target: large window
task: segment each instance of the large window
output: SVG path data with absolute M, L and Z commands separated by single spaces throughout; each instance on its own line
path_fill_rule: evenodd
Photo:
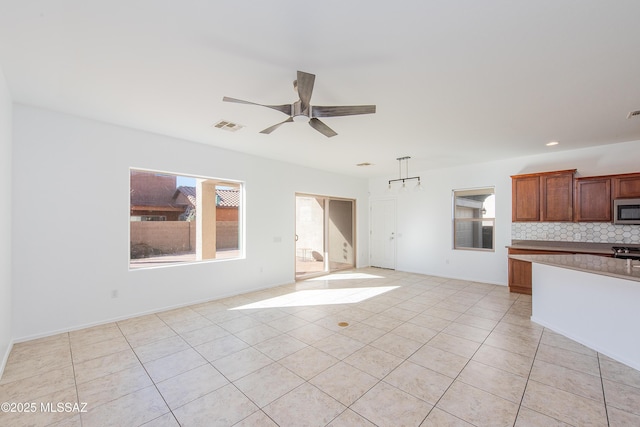
M 139 268 L 208 260 L 238 258 L 242 256 L 242 183 L 222 179 L 190 176 L 146 170 L 130 169 L 130 210 L 129 214 L 130 240 L 130 268 Z
M 453 231 L 454 249 L 494 250 L 495 222 L 495 192 L 493 187 L 470 189 L 453 191 Z

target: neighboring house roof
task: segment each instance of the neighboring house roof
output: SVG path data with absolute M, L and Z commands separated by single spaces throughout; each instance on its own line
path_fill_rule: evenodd
M 232 189 L 216 189 L 216 197 L 217 195 L 216 205 L 220 207 L 239 207 L 240 203 L 240 194 L 238 190 Z M 181 186 L 176 189 L 173 197 L 176 198 L 181 194 L 187 198 L 192 206 L 196 206 L 196 188 L 188 186 Z
M 173 197 L 175 199 L 177 198 L 179 194 L 181 194 L 185 196 L 189 202 L 191 206 L 196 206 L 196 200 L 197 200 L 195 187 L 183 186 L 179 186 L 176 190 Z
M 240 191 L 233 189 L 216 189 L 217 199 L 217 205 L 223 207 L 239 207 L 240 203 Z

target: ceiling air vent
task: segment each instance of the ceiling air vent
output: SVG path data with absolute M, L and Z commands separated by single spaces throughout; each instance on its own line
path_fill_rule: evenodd
M 239 124 L 224 120 L 220 120 L 220 121 L 214 124 L 213 127 L 224 130 L 232 132 L 239 130 L 245 126 Z
M 629 112 L 628 116 L 627 117 L 628 119 L 633 117 L 640 116 L 640 110 L 635 110 L 637 111 L 633 111 Z
M 361 167 L 372 166 L 372 163 L 367 162 L 363 162 L 363 163 L 356 164 L 356 166 Z

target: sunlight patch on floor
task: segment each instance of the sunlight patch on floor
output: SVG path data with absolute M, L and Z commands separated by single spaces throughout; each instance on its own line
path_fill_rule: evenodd
M 303 290 L 293 292 L 288 294 L 232 308 L 231 310 L 290 307 L 325 305 L 346 304 L 357 303 L 390 291 L 400 286 L 382 286 L 378 287 L 346 288 L 338 289 Z
M 314 278 L 307 279 L 304 281 L 318 281 L 341 280 L 367 279 L 383 278 L 385 277 L 381 276 L 363 273 L 335 273 L 331 274 L 322 276 Z

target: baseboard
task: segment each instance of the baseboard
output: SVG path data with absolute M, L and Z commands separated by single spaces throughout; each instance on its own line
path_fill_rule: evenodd
M 78 325 L 42 333 L 25 336 L 14 339 L 11 343 L 11 348 L 14 343 L 20 343 L 42 338 L 53 336 L 58 334 L 71 332 L 97 326 L 125 320 L 133 318 L 162 312 L 190 306 L 214 301 L 257 291 L 274 288 L 285 285 L 290 284 L 290 282 L 269 285 L 268 286 L 252 288 L 241 293 L 233 293 L 225 294 L 212 298 L 208 298 L 181 304 L 178 304 L 122 316 L 111 318 L 89 323 Z
M 640 370 L 640 363 L 636 360 L 631 360 L 621 356 L 611 351 L 610 349 L 602 347 L 574 335 L 566 332 L 559 328 L 557 328 L 553 325 L 539 319 L 532 315 L 531 320 L 532 321 L 554 332 L 564 336 L 610 358 L 637 370 Z
M 2 359 L 2 361 L 0 365 L 0 379 L 2 378 L 8 359 L 13 347 L 14 341 L 10 340 L 6 351 Z

